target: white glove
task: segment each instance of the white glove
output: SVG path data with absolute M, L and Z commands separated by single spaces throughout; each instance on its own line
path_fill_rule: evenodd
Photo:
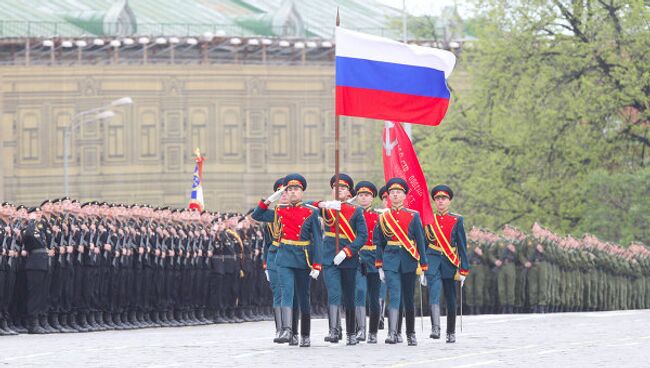
M 421 285 L 426 287 L 427 285 L 427 281 L 426 277 L 424 273 L 423 272 L 420 276 L 420 283 Z
M 461 288 L 463 287 L 465 279 L 466 279 L 466 276 L 460 275 L 460 282 Z
M 378 269 L 379 276 L 381 281 L 384 282 L 385 280 L 385 274 L 383 269 L 381 268 Z
M 266 270 L 264 271 L 266 276 L 267 282 L 270 282 L 270 279 L 269 272 L 270 271 Z
M 319 202 L 319 208 L 325 208 L 329 209 L 340 210 L 341 208 L 341 202 L 339 201 L 334 200 L 332 201 L 325 201 Z
M 315 280 L 317 279 L 320 273 L 320 271 L 313 269 L 310 273 L 309 275 Z
M 268 200 L 271 204 L 272 203 L 278 200 L 281 196 L 284 191 L 284 188 L 280 188 L 282 189 L 279 189 L 274 193 L 267 198 L 267 202 Z
M 347 256 L 345 252 L 342 250 L 334 257 L 333 262 L 336 266 L 340 265 Z
M 354 202 L 357 198 L 357 196 L 355 196 L 351 198 L 346 201 L 346 203 L 350 204 Z

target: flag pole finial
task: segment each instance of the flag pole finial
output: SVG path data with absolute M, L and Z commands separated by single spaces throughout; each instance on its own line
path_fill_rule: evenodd
M 337 5 L 336 20 L 336 25 L 337 27 L 340 26 L 340 19 L 339 8 Z

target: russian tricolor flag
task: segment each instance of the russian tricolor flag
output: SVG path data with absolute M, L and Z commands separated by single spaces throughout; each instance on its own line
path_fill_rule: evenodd
M 454 67 L 456 60 L 455 54 L 445 50 L 401 43 L 388 39 L 352 31 L 336 27 L 336 114 L 342 115 L 429 125 L 439 125 L 448 109 L 450 94 L 446 82 Z
M 195 169 L 193 175 L 192 190 L 190 199 L 189 208 L 199 211 L 202 211 L 204 207 L 204 202 L 202 186 L 202 169 L 204 158 L 198 153 L 196 159 L 196 164 Z

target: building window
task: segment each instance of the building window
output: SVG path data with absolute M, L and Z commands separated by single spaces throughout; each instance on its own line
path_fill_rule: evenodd
M 272 114 L 271 135 L 271 154 L 274 156 L 283 157 L 288 156 L 288 123 L 289 121 L 287 111 L 277 111 Z
M 71 119 L 70 114 L 66 113 L 58 113 L 56 116 L 56 133 L 55 131 L 56 139 L 55 149 L 56 151 L 56 160 L 63 160 L 64 153 L 65 149 L 65 129 L 69 124 Z M 70 146 L 69 154 L 68 158 L 71 158 L 72 142 L 69 142 Z
M 304 114 L 303 137 L 303 152 L 305 157 L 317 157 L 319 152 L 318 137 L 318 114 L 311 112 Z
M 29 114 L 24 117 L 22 129 L 21 154 L 23 161 L 37 161 L 39 158 L 39 128 L 36 115 L 32 114 Z
M 238 115 L 233 111 L 229 111 L 224 114 L 223 137 L 223 155 L 226 157 L 236 157 L 240 155 L 240 123 L 238 120 Z
M 156 125 L 154 112 L 147 112 L 142 115 L 142 121 L 140 126 L 141 146 L 141 157 L 148 158 L 155 157 L 157 154 L 158 146 Z
M 206 143 L 207 139 L 207 122 L 206 113 L 202 112 L 197 112 L 192 115 L 191 128 L 190 132 L 191 138 L 191 153 L 197 147 L 204 151 L 208 148 Z
M 123 124 L 117 124 L 111 123 L 108 127 L 108 158 L 124 158 L 124 128 Z

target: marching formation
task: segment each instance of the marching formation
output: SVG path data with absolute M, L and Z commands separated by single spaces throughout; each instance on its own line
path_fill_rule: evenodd
M 540 313 L 557 312 L 644 309 L 650 308 L 650 250 L 642 244 L 633 244 L 626 248 L 598 240 L 594 235 L 586 235 L 581 240 L 569 236 L 562 238 L 535 224 L 530 235 L 513 228 L 506 226 L 500 235 L 476 228 L 469 232 L 469 257 L 473 272 L 470 276 L 465 291 L 465 301 L 469 313 L 512 313 L 531 312 Z
M 395 177 L 379 189 L 368 180 L 355 183 L 346 173 L 330 179 L 331 200 L 304 200 L 308 182 L 301 174 L 291 174 L 274 182 L 272 195 L 261 201 L 247 215 L 93 202 L 83 204 L 65 197 L 30 208 L 3 203 L 0 210 L 0 335 L 82 332 L 121 329 L 275 320 L 275 342 L 304 347 L 311 346 L 311 317 L 326 316 L 330 326 L 325 342 L 337 343 L 345 337 L 346 344 L 378 343 L 378 330 L 387 329 L 385 344 L 403 343 L 402 321 L 408 345 L 416 346 L 415 315 L 429 315 L 433 340 L 442 337 L 440 318 L 446 316 L 446 342 L 455 343 L 456 313 L 539 313 L 650 308 L 650 250 L 640 243 L 623 248 L 588 235 L 583 238 L 560 237 L 536 224 L 529 235 L 507 225 L 500 234 L 474 228 L 466 236 L 463 217 L 449 212 L 455 194 L 449 186 L 439 185 L 430 190 L 435 209 L 432 224 L 422 224 L 419 213 L 403 207 L 409 188 L 407 181 Z M 382 201 L 378 208 L 372 207 L 377 197 Z
M 416 281 L 430 289 L 432 318 L 431 338 L 440 339 L 440 317 L 439 296 L 442 288 L 446 297 L 447 323 L 446 340 L 449 344 L 455 342 L 457 280 L 462 285 L 469 272 L 463 217 L 448 212 L 454 193 L 447 185 L 436 186 L 430 191 L 437 207 L 433 224 L 423 225 L 418 212 L 405 208 L 403 204 L 410 187 L 404 179 L 392 177 L 380 191 L 371 182 L 361 181 L 355 186 L 351 177 L 343 173 L 330 179 L 333 200 L 307 201 L 303 199 L 308 182 L 301 174 L 291 174 L 276 181 L 273 194 L 258 204 L 251 217 L 266 224 L 266 268 L 273 291 L 276 326 L 275 342 L 310 347 L 310 278 L 318 279 L 322 271 L 327 292 L 329 333 L 325 338 L 326 342 L 337 343 L 342 339 L 341 310 L 345 313 L 346 345 L 357 345 L 361 340 L 377 344 L 377 332 L 384 299 L 388 318 L 388 332 L 384 343 L 395 344 L 403 341 L 400 324 L 404 316 L 408 345 L 417 346 L 415 327 L 415 291 Z M 372 206 L 373 198 L 379 195 L 384 207 L 376 210 Z M 367 305 L 370 312 L 367 337 L 365 328 Z M 296 313 L 300 313 L 300 331 L 297 325 Z M 280 202 L 273 209 L 269 207 L 275 200 Z M 381 284 L 385 284 L 385 293 L 380 293 Z M 355 199 L 359 205 L 351 204 Z
M 0 209 L 0 335 L 27 333 L 80 332 L 160 326 L 174 326 L 230 322 L 256 321 L 269 312 L 270 294 L 265 284 L 261 256 L 263 237 L 259 227 L 241 215 L 211 213 L 133 205 L 123 205 L 92 202 L 82 204 L 74 200 L 64 198 L 45 202 L 39 207 L 29 208 L 3 203 Z

